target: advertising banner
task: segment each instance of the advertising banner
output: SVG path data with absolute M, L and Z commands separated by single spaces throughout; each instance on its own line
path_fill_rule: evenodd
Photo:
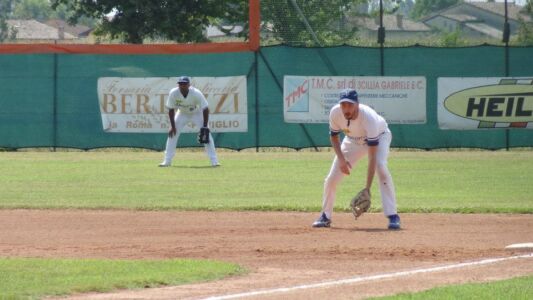
M 440 129 L 467 130 L 501 128 L 533 128 L 533 78 L 503 78 L 499 77 L 465 78 L 444 78 L 438 78 L 438 120 Z
M 168 132 L 170 126 L 168 114 L 165 104 L 170 90 L 176 86 L 177 78 L 163 78 L 159 77 L 141 78 L 111 77 L 103 77 L 98 79 L 97 89 L 103 128 L 105 132 L 116 133 L 157 133 Z M 247 84 L 245 76 L 233 76 L 231 77 L 191 77 L 191 85 L 201 90 L 208 102 L 210 111 L 209 124 L 212 132 L 247 132 L 248 128 L 247 95 Z M 184 128 L 184 132 L 196 132 L 199 130 L 192 128 L 190 124 Z
M 330 77 L 320 76 L 284 76 L 284 97 L 283 101 L 285 122 L 292 123 L 328 123 L 329 111 L 338 101 L 340 91 L 346 88 L 352 88 L 357 90 L 360 102 L 370 106 L 386 119 L 389 124 L 426 124 L 426 77 L 369 77 L 365 76 L 353 77 L 334 76 Z

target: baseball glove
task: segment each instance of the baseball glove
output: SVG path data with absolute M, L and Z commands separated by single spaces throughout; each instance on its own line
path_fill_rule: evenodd
M 355 218 L 356 219 L 364 213 L 368 211 L 371 205 L 371 198 L 370 191 L 366 188 L 365 188 L 359 192 L 355 197 L 353 197 L 350 203 L 350 207 Z
M 198 135 L 198 142 L 202 144 L 208 144 L 209 142 L 210 131 L 209 128 L 205 127 L 202 127 Z

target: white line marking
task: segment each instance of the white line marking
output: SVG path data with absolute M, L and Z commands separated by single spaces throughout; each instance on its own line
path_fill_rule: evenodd
M 533 249 L 533 243 L 521 243 L 517 244 L 512 244 L 505 247 L 505 249 L 512 249 L 510 250 L 517 249 L 522 249 L 526 250 L 529 249 Z
M 499 258 L 486 259 L 475 261 L 448 265 L 416 269 L 412 270 L 366 276 L 358 276 L 351 278 L 304 285 L 300 285 L 289 287 L 254 291 L 242 293 L 208 297 L 203 300 L 221 300 L 241 298 L 262 295 L 278 293 L 285 293 L 300 290 L 317 288 L 356 283 L 384 279 L 388 279 L 396 277 L 408 276 L 416 274 L 436 272 L 472 266 L 492 264 L 504 261 L 525 258 L 533 258 L 533 253 L 529 254 Z

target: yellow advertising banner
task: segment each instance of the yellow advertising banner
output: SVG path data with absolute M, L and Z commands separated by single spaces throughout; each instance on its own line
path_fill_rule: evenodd
M 533 128 L 533 78 L 499 78 L 438 78 L 438 110 L 439 128 L 444 129 L 453 129 L 462 130 L 500 128 Z

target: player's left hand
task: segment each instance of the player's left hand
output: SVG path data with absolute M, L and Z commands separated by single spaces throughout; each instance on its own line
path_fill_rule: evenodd
M 198 135 L 198 142 L 202 144 L 208 144 L 209 142 L 210 131 L 208 127 L 202 127 Z
M 168 137 L 171 138 L 175 136 L 177 131 L 175 127 L 171 127 L 173 128 L 170 128 L 168 133 Z
M 368 211 L 371 205 L 371 197 L 369 188 L 365 188 L 359 192 L 356 196 L 351 199 L 350 203 L 350 207 L 355 218 L 356 219 L 364 213 Z
M 347 175 L 349 175 L 352 167 L 349 161 L 345 160 L 346 159 L 343 159 L 339 160 L 339 165 L 341 172 Z

